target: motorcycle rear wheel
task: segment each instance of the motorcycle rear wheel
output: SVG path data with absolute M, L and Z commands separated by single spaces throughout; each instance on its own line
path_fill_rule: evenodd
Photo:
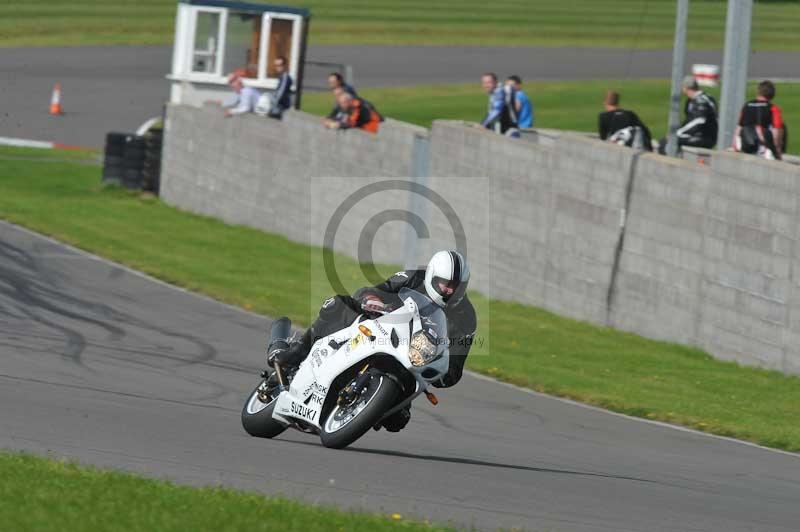
M 337 405 L 333 408 L 322 424 L 322 429 L 320 433 L 321 441 L 325 447 L 340 449 L 346 447 L 354 442 L 362 436 L 381 419 L 385 412 L 393 406 L 399 393 L 399 388 L 397 384 L 383 373 L 376 370 L 370 370 L 371 378 L 357 401 L 344 408 Z

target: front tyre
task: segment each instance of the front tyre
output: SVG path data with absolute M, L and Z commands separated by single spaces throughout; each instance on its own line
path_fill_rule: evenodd
M 266 383 L 262 382 L 249 396 L 242 410 L 241 417 L 243 427 L 247 433 L 252 436 L 266 438 L 272 438 L 282 433 L 288 427 L 272 418 L 272 416 L 278 395 L 276 389 L 270 390 L 266 390 Z
M 377 370 L 370 370 L 370 378 L 357 400 L 348 405 L 342 406 L 338 404 L 334 406 L 322 425 L 322 429 L 320 434 L 323 445 L 327 447 L 341 449 L 356 441 L 381 419 L 385 412 L 393 406 L 400 390 L 396 382 Z

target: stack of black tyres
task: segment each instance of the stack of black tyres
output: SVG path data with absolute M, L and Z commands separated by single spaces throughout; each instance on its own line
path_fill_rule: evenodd
M 145 141 L 143 137 L 133 135 L 129 135 L 126 140 L 123 156 L 123 174 L 122 185 L 127 188 L 132 189 L 142 189 L 143 179 L 143 172 L 145 157 Z
M 141 189 L 143 180 L 142 174 L 145 160 L 145 139 L 132 134 L 113 132 L 106 134 L 106 140 L 103 171 L 103 183 L 121 185 L 131 189 Z
M 106 136 L 103 171 L 102 176 L 103 182 L 109 184 L 122 184 L 124 165 L 124 152 L 127 139 L 130 135 L 126 133 L 109 132 Z
M 142 173 L 142 181 L 143 189 L 157 195 L 159 193 L 161 160 L 161 155 L 163 136 L 163 130 L 159 129 L 151 129 L 144 137 L 145 152 Z

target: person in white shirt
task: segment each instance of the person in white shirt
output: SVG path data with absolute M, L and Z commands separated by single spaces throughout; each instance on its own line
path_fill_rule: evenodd
M 243 83 L 243 77 L 241 72 L 236 71 L 228 77 L 228 83 L 236 93 L 232 101 L 224 105 L 225 111 L 225 117 L 229 117 L 240 114 L 254 112 L 262 92 L 253 87 L 247 86 Z

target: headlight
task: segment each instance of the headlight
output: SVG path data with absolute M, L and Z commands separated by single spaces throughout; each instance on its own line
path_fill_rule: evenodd
M 431 362 L 436 359 L 436 346 L 421 330 L 412 336 L 410 344 L 409 358 L 413 366 L 423 366 Z

